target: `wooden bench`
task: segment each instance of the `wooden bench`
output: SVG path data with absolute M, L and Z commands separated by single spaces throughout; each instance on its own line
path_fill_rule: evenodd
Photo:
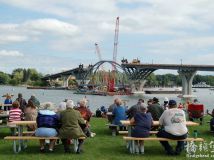
M 61 138 L 57 137 L 44 137 L 28 136 L 8 136 L 4 137 L 4 140 L 13 140 L 13 147 L 14 153 L 19 153 L 22 149 L 23 147 L 24 149 L 27 148 L 27 143 L 24 144 L 23 141 L 27 142 L 25 141 L 30 140 L 39 140 L 43 139 L 48 140 L 57 140 Z M 77 139 L 71 139 L 73 140 L 74 148 L 74 152 L 76 152 L 78 147 L 78 139 L 86 139 L 86 137 L 80 137 Z M 16 143 L 16 141 L 20 141 L 18 142 L 23 144 L 18 146 L 20 147 L 17 148 Z
M 188 138 L 180 140 L 168 139 L 169 138 L 154 137 L 140 138 L 134 137 L 130 137 L 124 136 L 123 138 L 124 140 L 129 141 L 129 142 L 127 146 L 128 150 L 129 148 L 130 153 L 135 153 L 135 141 L 184 141 L 189 142 L 194 141 L 201 142 L 205 140 L 202 138 Z
M 123 134 L 128 135 L 128 131 L 118 131 L 119 134 L 123 135 L 125 135 Z M 159 132 L 157 131 L 150 131 L 150 134 L 157 134 Z
M 119 128 L 119 125 L 111 124 L 107 124 L 105 125 L 109 127 L 109 130 L 110 128 L 112 132 L 112 136 L 116 136 L 118 132 L 119 133 L 120 132 L 118 128 Z M 124 127 L 125 127 L 125 126 L 124 125 Z M 126 132 L 126 131 L 125 130 L 125 132 Z

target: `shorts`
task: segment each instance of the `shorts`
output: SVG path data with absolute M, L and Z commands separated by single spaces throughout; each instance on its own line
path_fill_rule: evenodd
M 57 133 L 56 129 L 52 128 L 46 128 L 40 127 L 42 128 L 37 128 L 35 132 L 35 136 L 42 137 L 52 137 L 57 136 L 58 133 Z

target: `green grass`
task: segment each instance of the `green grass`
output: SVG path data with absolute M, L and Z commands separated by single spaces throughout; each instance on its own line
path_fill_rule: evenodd
M 32 141 L 28 142 L 28 148 L 17 154 L 13 153 L 12 145 L 12 141 L 3 140 L 4 137 L 10 134 L 10 129 L 4 129 L 0 128 L 0 160 L 12 160 L 16 159 L 19 160 L 48 159 L 55 160 L 68 159 L 79 160 L 77 159 L 86 160 L 92 160 L 96 159 L 101 160 L 143 160 L 141 159 L 155 160 L 162 159 L 167 160 L 178 159 L 182 159 L 186 158 L 186 153 L 184 152 L 179 156 L 173 157 L 165 155 L 164 151 L 162 147 L 159 142 L 145 142 L 145 155 L 134 155 L 130 154 L 126 148 L 126 144 L 124 140 L 123 140 L 121 136 L 112 137 L 109 128 L 104 124 L 108 123 L 106 119 L 98 118 L 92 118 L 91 123 L 93 133 L 94 131 L 97 135 L 93 138 L 88 138 L 85 142 L 83 147 L 84 153 L 78 155 L 74 153 L 68 154 L 64 154 L 63 146 L 59 145 L 55 147 L 54 153 L 49 153 L 41 154 L 39 151 L 39 143 L 36 141 Z M 209 131 L 209 124 L 205 123 L 210 119 L 210 117 L 206 117 L 202 126 L 193 127 L 189 127 L 190 135 L 192 137 L 193 130 L 196 129 L 199 131 L 198 137 L 203 137 L 208 143 L 213 139 L 213 135 Z M 175 143 L 172 145 L 175 146 Z

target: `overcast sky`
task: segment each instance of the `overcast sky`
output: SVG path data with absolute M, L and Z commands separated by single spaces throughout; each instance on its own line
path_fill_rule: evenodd
M 208 64 L 212 65 L 214 60 L 214 0 L 69 0 L 0 0 L 0 71 L 9 73 L 16 68 L 35 68 L 41 72 L 50 74 L 77 67 L 80 63 L 87 64 L 93 64 L 99 60 L 95 50 L 94 43 L 98 43 L 103 60 L 112 60 L 113 55 L 114 33 L 116 17 L 120 17 L 118 52 L 117 55 L 117 62 L 120 62 L 123 57 L 131 61 L 135 58 L 140 59 L 142 63 L 166 63 L 180 64 L 182 59 L 182 64 Z

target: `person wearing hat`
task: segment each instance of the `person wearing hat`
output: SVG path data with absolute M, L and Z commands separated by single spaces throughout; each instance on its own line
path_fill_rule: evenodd
M 9 105 L 11 104 L 12 106 L 12 99 L 11 99 L 13 95 L 12 95 L 8 93 L 7 94 L 2 96 L 2 97 L 6 97 L 5 102 L 4 100 L 4 104 Z M 8 106 L 4 106 L 4 111 L 10 110 L 10 108 Z
M 161 124 L 163 126 L 163 130 L 161 130 L 157 133 L 157 137 L 167 138 L 172 139 L 177 139 L 175 140 L 183 139 L 187 138 L 187 133 L 188 131 L 186 125 L 186 119 L 185 112 L 182 110 L 177 108 L 177 104 L 175 100 L 169 100 L 169 109 L 164 111 L 159 120 L 160 126 Z M 179 155 L 183 149 L 184 147 L 184 141 L 177 141 L 177 145 L 175 151 L 173 149 L 169 144 L 168 141 L 160 141 L 165 150 L 168 155 Z
M 159 99 L 155 97 L 153 99 L 153 104 L 149 106 L 148 107 L 148 111 L 146 112 L 150 112 L 154 121 L 158 121 L 164 110 L 163 109 L 160 105 L 159 103 Z
M 38 127 L 35 132 L 35 136 L 42 137 L 54 137 L 58 135 L 57 130 L 59 127 L 59 119 L 58 115 L 54 112 L 55 108 L 54 104 L 50 102 L 46 102 L 41 105 L 41 110 L 39 110 L 38 115 L 36 120 L 37 122 L 37 127 Z M 45 152 L 45 141 L 46 140 L 42 139 L 40 141 L 40 150 L 41 152 Z M 49 151 L 52 152 L 53 152 L 54 146 L 56 140 L 52 140 L 54 139 L 50 140 Z
M 20 104 L 20 108 L 22 111 L 23 112 L 24 112 L 27 105 L 26 101 L 23 97 L 21 93 L 18 93 L 18 98 L 15 100 L 18 101 Z
M 162 106 L 164 110 L 167 110 L 168 108 L 168 104 L 169 100 L 166 96 L 164 99 L 164 102 Z
M 146 113 L 147 109 L 145 106 L 146 105 L 141 104 L 139 107 L 139 110 L 130 121 L 131 124 L 135 124 L 135 125 L 131 132 L 131 136 L 134 137 L 143 137 L 141 138 L 149 137 L 151 128 L 153 121 L 152 117 L 150 113 Z M 138 153 L 144 154 L 144 142 L 142 141 L 135 141 L 135 152 Z
M 64 146 L 64 149 L 65 153 L 70 153 L 71 151 L 68 143 L 67 143 L 69 139 L 77 139 L 80 137 L 86 137 L 86 136 L 80 126 L 80 124 L 83 128 L 86 127 L 86 123 L 84 119 L 82 117 L 79 111 L 75 110 L 74 108 L 74 104 L 72 100 L 68 100 L 66 103 L 66 110 L 60 112 L 60 117 L 61 127 L 59 130 L 59 136 Z M 83 139 L 79 139 L 78 150 L 75 152 L 79 154 L 81 151 L 81 147 L 83 143 Z

